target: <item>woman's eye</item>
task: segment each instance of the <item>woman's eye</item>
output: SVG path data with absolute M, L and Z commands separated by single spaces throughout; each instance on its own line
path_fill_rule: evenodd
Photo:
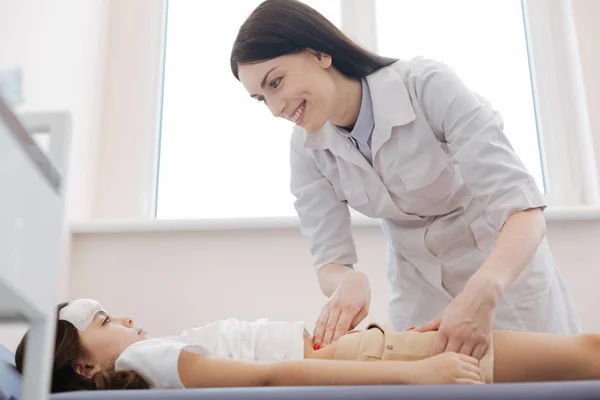
M 103 322 L 102 325 L 104 325 L 110 322 L 110 321 L 109 317 L 106 317 Z
M 272 80 L 270 84 L 271 87 L 276 88 L 277 88 L 277 87 L 280 83 L 281 82 L 281 78 L 277 78 L 273 80 Z

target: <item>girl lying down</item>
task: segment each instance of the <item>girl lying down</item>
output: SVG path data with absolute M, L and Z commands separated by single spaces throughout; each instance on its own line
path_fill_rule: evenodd
M 493 331 L 492 344 L 481 360 L 453 353 L 445 353 L 432 357 L 428 355 L 436 332 L 399 332 L 374 324 L 364 330 L 350 332 L 332 344 L 318 350 L 313 349 L 312 340 L 302 323 L 271 322 L 266 320 L 243 322 L 233 319 L 218 321 L 199 328 L 189 329 L 174 337 L 151 338 L 129 318 L 116 318 L 109 315 L 98 302 L 88 299 L 81 299 L 59 305 L 51 392 L 82 390 L 164 388 L 201 388 L 205 387 L 335 385 L 480 383 L 600 379 L 600 334 L 564 335 L 506 331 Z M 22 373 L 27 333 L 16 350 L 16 368 Z

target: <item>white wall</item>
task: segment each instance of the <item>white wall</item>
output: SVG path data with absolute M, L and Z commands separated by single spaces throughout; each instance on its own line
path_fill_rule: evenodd
M 68 179 L 66 183 L 67 193 L 66 215 L 68 220 L 89 218 L 94 199 L 97 153 L 101 123 L 102 100 L 106 58 L 105 47 L 107 29 L 108 3 L 103 0 L 59 0 L 50 2 L 34 0 L 0 0 L 0 69 L 18 67 L 23 69 L 24 101 L 15 111 L 44 111 L 65 110 L 71 112 L 72 124 L 72 138 Z M 0 326 L 0 343 L 7 341 L 8 333 L 15 330 Z M 68 230 L 65 229 L 64 263 L 66 263 L 69 252 Z M 62 273 L 63 278 L 61 287 L 63 294 L 67 284 L 68 274 Z

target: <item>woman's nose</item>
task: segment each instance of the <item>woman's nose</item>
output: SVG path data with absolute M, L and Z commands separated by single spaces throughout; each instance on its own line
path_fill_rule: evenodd
M 269 108 L 271 112 L 274 117 L 285 117 L 285 106 L 284 102 L 275 100 L 272 100 L 269 104 Z

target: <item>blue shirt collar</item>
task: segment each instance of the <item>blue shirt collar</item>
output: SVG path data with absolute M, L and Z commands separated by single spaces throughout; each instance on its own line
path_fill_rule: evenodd
M 365 79 L 361 79 L 362 89 L 362 97 L 360 111 L 355 125 L 350 135 L 363 144 L 369 144 L 371 135 L 374 127 L 374 116 L 371 96 L 368 85 Z

